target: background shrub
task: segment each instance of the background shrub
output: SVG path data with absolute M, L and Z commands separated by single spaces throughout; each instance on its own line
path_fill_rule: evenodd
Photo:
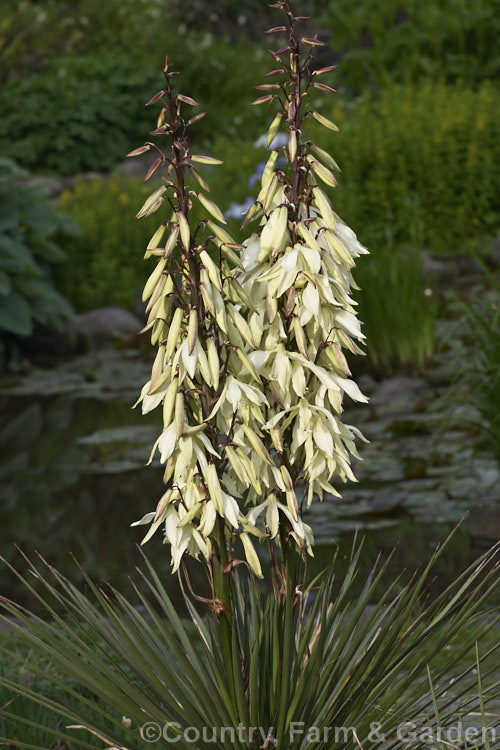
M 98 55 L 111 51 L 129 56 L 132 49 L 134 59 L 151 63 L 156 70 L 167 51 L 172 60 L 182 60 L 183 77 L 187 89 L 186 72 L 196 60 L 196 50 L 204 50 L 207 44 L 213 45 L 215 36 L 231 50 L 228 42 L 237 40 L 241 43 L 258 40 L 257 46 L 261 48 L 262 30 L 273 15 L 267 4 L 258 0 L 194 0 L 78 0 L 44 0 L 43 4 L 29 0 L 3 0 L 0 22 L 0 80 L 28 75 L 44 66 L 50 59 L 63 55 Z M 203 65 L 211 67 L 211 55 L 202 54 Z M 246 59 L 244 54 L 232 48 L 233 58 Z M 233 76 L 238 73 L 236 66 L 231 72 Z
M 3 115 L 0 125 L 0 154 L 7 154 L 32 171 L 70 175 L 85 171 L 103 171 L 112 168 L 137 144 L 143 142 L 154 125 L 151 112 L 142 106 L 162 85 L 161 68 L 166 49 L 175 68 L 184 72 L 182 85 L 208 114 L 196 129 L 196 138 L 210 140 L 215 132 L 222 131 L 235 136 L 265 128 L 266 117 L 259 107 L 249 107 L 255 85 L 261 81 L 270 59 L 261 45 L 242 45 L 238 48 L 208 32 L 190 32 L 183 20 L 175 20 L 165 3 L 124 2 L 99 3 L 95 0 L 62 1 L 49 0 L 41 7 L 22 2 L 10 5 L 10 11 L 0 23 L 0 46 L 11 65 L 0 66 L 0 74 L 5 82 L 0 93 L 0 105 Z
M 477 245 L 478 238 L 492 235 L 499 229 L 498 196 L 500 192 L 500 174 L 496 166 L 500 159 L 500 101 L 491 85 L 485 84 L 476 92 L 462 87 L 428 82 L 418 86 L 391 86 L 375 98 L 367 95 L 355 103 L 336 98 L 329 114 L 341 128 L 341 133 L 311 133 L 312 138 L 333 155 L 342 169 L 339 179 L 340 188 L 331 192 L 334 207 L 349 225 L 355 227 L 363 242 L 373 248 L 385 242 L 389 233 L 392 246 L 414 244 L 417 237 L 420 244 L 435 253 Z M 210 183 L 216 200 L 225 211 L 234 203 L 244 203 L 253 192 L 251 175 L 265 159 L 266 148 L 255 148 L 255 139 L 237 140 L 220 137 L 213 142 L 213 153 L 224 161 L 224 167 L 210 171 Z
M 142 105 L 163 85 L 156 65 L 117 53 L 107 53 L 99 56 L 93 55 L 54 58 L 42 71 L 22 79 L 9 79 L 0 93 L 0 107 L 4 113 L 0 123 L 0 154 L 8 154 L 31 171 L 69 175 L 87 171 L 103 171 L 114 167 L 134 147 L 143 142 L 154 125 L 151 112 Z M 209 139 L 220 129 L 233 136 L 265 128 L 266 116 L 259 108 L 249 106 L 254 86 L 259 77 L 253 65 L 235 66 L 235 57 L 241 53 L 207 35 L 205 44 L 201 38 L 187 77 L 185 89 L 200 102 L 204 109 L 211 103 L 207 116 L 196 129 L 197 139 Z M 248 51 L 260 66 L 267 66 L 262 49 Z M 182 55 L 180 59 L 173 59 L 175 68 L 182 68 Z M 217 44 L 217 52 L 208 50 L 206 59 L 203 50 Z M 195 42 L 190 36 L 188 48 Z M 232 75 L 238 69 L 239 75 Z
M 52 58 L 68 55 L 94 55 L 113 50 L 128 56 L 133 49 L 135 61 L 140 60 L 158 61 L 164 53 L 165 39 L 161 31 L 165 2 L 154 0 L 105 0 L 44 0 L 42 4 L 29 0 L 3 0 L 0 24 L 0 76 L 2 80 L 15 77 L 23 77 L 41 69 Z
M 476 92 L 462 87 L 426 82 L 419 86 L 394 86 L 383 90 L 378 98 L 365 97 L 346 114 L 344 132 L 323 139 L 324 147 L 334 155 L 343 170 L 340 180 L 341 188 L 334 195 L 335 206 L 348 224 L 357 228 L 366 243 L 372 243 L 384 228 L 390 226 L 395 242 L 409 242 L 418 225 L 423 245 L 436 252 L 455 247 L 464 247 L 471 238 L 493 234 L 499 227 L 498 201 L 500 177 L 497 167 L 500 157 L 500 101 L 493 86 L 485 84 Z M 342 126 L 345 109 L 335 104 L 332 116 Z
M 8 358 L 13 356 L 18 341 L 32 333 L 35 327 L 57 327 L 73 313 L 70 304 L 55 288 L 53 282 L 54 265 L 64 260 L 64 255 L 56 241 L 56 237 L 74 236 L 78 228 L 63 215 L 53 211 L 40 191 L 23 184 L 26 174 L 13 163 L 0 158 L 0 372 L 4 367 Z
M 63 245 L 68 261 L 58 269 L 57 281 L 59 287 L 79 312 L 102 306 L 117 305 L 133 310 L 139 294 L 150 271 L 148 264 L 141 262 L 146 247 L 159 222 L 156 215 L 137 221 L 135 215 L 152 189 L 149 183 L 145 186 L 140 180 L 122 173 L 116 173 L 108 179 L 99 176 L 91 181 L 78 180 L 73 189 L 64 191 L 60 197 L 59 206 L 81 227 L 81 235 L 64 239 Z
M 0 93 L 0 107 L 4 114 L 0 122 L 0 154 L 10 154 L 24 167 L 41 172 L 54 172 L 61 175 L 70 175 L 83 171 L 102 171 L 115 165 L 138 141 L 142 142 L 151 127 L 151 115 L 142 105 L 160 86 L 160 80 L 155 70 L 147 63 L 113 53 L 98 57 L 92 55 L 56 58 L 43 70 L 24 79 L 11 79 Z
M 379 88 L 394 82 L 415 82 L 427 77 L 448 82 L 459 82 L 475 87 L 486 79 L 496 80 L 500 72 L 500 56 L 498 48 L 500 29 L 500 0 L 426 0 L 364 0 L 356 4 L 348 0 L 322 0 L 322 19 L 324 26 L 331 31 L 330 46 L 341 58 L 339 81 L 350 90 L 363 91 L 368 86 Z
M 448 403 L 452 410 L 456 412 L 456 418 L 462 424 L 464 420 L 478 432 L 480 443 L 500 462 L 500 281 L 497 273 L 493 272 L 483 265 L 486 288 L 475 288 L 469 300 L 458 299 L 458 312 L 462 312 L 462 318 L 465 323 L 464 341 L 454 341 L 455 356 L 458 367 L 453 385 L 448 395 Z M 463 410 L 464 404 L 473 409 L 472 413 Z

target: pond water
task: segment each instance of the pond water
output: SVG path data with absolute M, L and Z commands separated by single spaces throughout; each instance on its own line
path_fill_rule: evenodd
M 35 550 L 74 581 L 81 576 L 72 555 L 91 577 L 127 590 L 129 576 L 142 559 L 137 546 L 145 530 L 129 525 L 153 508 L 162 491 L 161 470 L 158 465 L 144 466 L 159 429 L 159 412 L 144 417 L 131 407 L 148 375 L 150 365 L 135 350 L 109 350 L 77 358 L 54 368 L 36 370 L 23 377 L 5 378 L 0 385 L 0 501 L 2 509 L 0 552 L 9 561 L 20 561 L 15 545 L 31 555 Z M 346 413 L 346 420 L 360 427 L 372 443 L 360 447 L 364 460 L 354 467 L 360 483 L 344 486 L 342 500 L 331 498 L 314 505 L 307 517 L 316 535 L 315 559 L 311 563 L 311 572 L 321 570 L 332 557 L 335 544 L 340 546 L 342 559 L 348 557 L 356 530 L 364 535 L 363 567 L 370 568 L 378 555 L 397 547 L 392 564 L 394 571 L 415 569 L 448 534 L 470 507 L 495 507 L 500 497 L 499 465 L 486 456 L 477 455 L 470 445 L 470 435 L 455 428 L 442 429 L 443 413 L 438 410 L 440 385 L 414 378 L 395 378 L 379 383 L 366 383 L 372 391 L 371 405 Z M 452 541 L 436 572 L 440 588 L 481 552 L 466 523 Z M 0 569 L 0 593 L 28 604 L 33 604 L 7 568 Z M 169 580 L 169 555 L 157 536 L 146 546 L 148 557 Z M 173 577 L 171 587 L 174 596 L 178 585 Z

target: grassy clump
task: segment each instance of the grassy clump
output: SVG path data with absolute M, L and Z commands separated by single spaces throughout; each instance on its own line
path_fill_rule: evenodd
M 433 289 L 426 284 L 423 276 L 422 259 L 419 247 L 414 245 L 398 248 L 387 238 L 373 247 L 371 256 L 364 258 L 356 273 L 356 280 L 363 291 L 358 296 L 360 318 L 363 322 L 363 331 L 367 338 L 367 353 L 373 370 L 381 373 L 390 374 L 396 371 L 420 371 L 424 369 L 434 349 L 437 305 Z

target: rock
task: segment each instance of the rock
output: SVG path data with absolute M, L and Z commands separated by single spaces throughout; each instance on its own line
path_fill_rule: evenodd
M 426 387 L 426 381 L 420 378 L 405 376 L 396 376 L 382 380 L 371 397 L 370 400 L 371 405 L 377 407 L 389 405 L 402 402 L 407 403 L 413 400 L 418 393 Z
M 500 265 L 500 234 L 497 234 L 492 241 L 492 245 L 488 253 L 487 261 L 490 266 L 495 269 Z
M 117 307 L 107 307 L 93 310 L 82 314 L 66 325 L 61 335 L 72 351 L 84 352 L 105 347 L 117 341 L 125 345 L 133 345 L 137 343 L 137 336 L 143 325 L 137 317 L 128 311 Z
M 474 539 L 496 542 L 500 540 L 500 506 L 493 508 L 479 508 L 470 511 L 467 520 L 467 529 L 470 536 Z
M 457 260 L 458 265 L 461 277 L 463 275 L 480 277 L 483 273 L 483 269 L 480 262 L 472 255 L 466 255 L 464 256 L 460 256 Z
M 358 385 L 363 394 L 369 396 L 375 391 L 377 387 L 377 383 L 371 375 L 364 373 L 357 378 Z
M 383 490 L 376 493 L 370 501 L 370 507 L 368 512 L 373 515 L 383 515 L 392 513 L 398 510 L 402 507 L 403 502 L 406 498 L 406 493 L 402 491 L 393 491 Z
M 64 179 L 57 178 L 49 176 L 32 176 L 24 182 L 28 187 L 42 190 L 45 195 L 50 199 L 54 199 L 61 193 L 65 186 L 66 182 Z
M 117 167 L 118 170 L 134 177 L 144 179 L 144 177 L 149 168 L 157 157 L 157 153 L 154 151 L 150 151 L 135 157 L 128 158 L 119 163 Z M 159 169 L 154 177 L 161 176 L 161 171 Z
M 44 175 L 35 175 L 28 178 L 24 184 L 30 187 L 41 189 L 50 200 L 56 199 L 65 190 L 72 190 L 77 180 L 82 180 L 89 182 L 104 176 L 100 173 L 94 172 L 88 172 L 69 177 L 61 178 Z
M 421 254 L 422 260 L 422 267 L 424 278 L 437 281 L 440 286 L 448 287 L 452 284 L 454 279 L 459 275 L 460 270 L 456 262 L 448 259 L 438 258 L 432 256 L 429 252 L 424 250 Z

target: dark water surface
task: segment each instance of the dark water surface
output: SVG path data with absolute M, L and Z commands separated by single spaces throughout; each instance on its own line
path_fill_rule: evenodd
M 144 533 L 144 527 L 130 529 L 130 524 L 152 509 L 163 492 L 160 466 L 144 466 L 159 430 L 160 413 L 143 417 L 139 411 L 130 409 L 148 375 L 150 365 L 131 352 L 106 352 L 0 384 L 0 552 L 7 560 L 25 567 L 15 548 L 16 544 L 29 555 L 38 552 L 74 582 L 82 577 L 73 556 L 94 580 L 109 582 L 124 592 L 130 589 L 129 576 L 143 560 L 137 546 Z M 393 404 L 375 411 L 357 409 L 348 421 L 361 426 L 373 443 L 362 451 L 366 460 L 355 468 L 361 483 L 345 488 L 343 501 L 333 498 L 314 506 L 307 518 L 316 535 L 315 558 L 310 561 L 310 573 L 317 572 L 330 563 L 336 547 L 340 546 L 339 571 L 349 556 L 356 530 L 365 538 L 361 566 L 367 572 L 381 551 L 383 558 L 395 547 L 391 570 L 395 574 L 404 569 L 411 571 L 428 559 L 436 545 L 444 539 L 474 501 L 469 487 L 475 461 L 481 476 L 496 486 L 495 464 L 462 452 L 458 468 L 443 457 L 455 455 L 450 447 L 457 436 L 447 436 L 438 461 L 429 428 L 401 414 L 402 407 Z M 482 552 L 464 528 L 456 534 L 435 570 L 435 586 L 440 589 Z M 147 554 L 168 583 L 174 597 L 178 597 L 178 584 L 170 575 L 169 554 L 158 533 L 146 547 Z M 0 593 L 32 606 L 33 600 L 4 565 L 0 570 Z M 194 585 L 202 586 L 200 566 L 193 566 Z M 487 490 L 483 493 L 490 505 L 497 501 Z M 461 476 L 465 455 L 467 471 Z

